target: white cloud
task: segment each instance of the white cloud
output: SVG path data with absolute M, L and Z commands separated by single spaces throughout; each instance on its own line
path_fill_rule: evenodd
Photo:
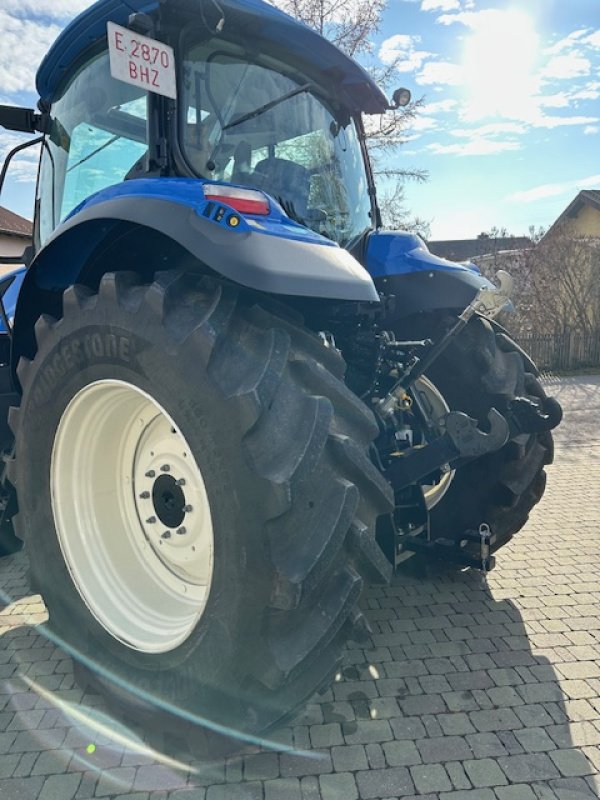
M 16 155 L 11 163 L 9 171 L 9 177 L 19 183 L 26 183 L 35 182 L 37 177 L 39 154 L 39 147 L 33 147 Z M 4 160 L 10 151 L 15 147 L 31 138 L 31 136 L 14 133 L 10 133 L 0 132 L 0 165 Z
M 578 43 L 585 34 L 588 33 L 589 29 L 581 29 L 572 32 L 565 37 L 549 47 L 545 51 L 548 55 L 559 53 L 564 50 L 571 48 Z
M 589 74 L 591 69 L 591 63 L 588 59 L 576 54 L 570 54 L 566 55 L 553 57 L 541 71 L 541 75 L 545 78 L 566 79 L 585 76 Z
M 42 16 L 64 20 L 73 17 L 92 5 L 95 0 L 2 0 L 2 10 L 23 18 L 33 16 L 37 17 Z
M 600 48 L 600 28 L 585 38 L 583 41 L 588 45 L 595 48 Z
M 474 138 L 466 142 L 446 145 L 435 143 L 428 145 L 428 150 L 435 154 L 440 155 L 474 156 L 489 155 L 502 152 L 519 150 L 522 146 L 519 142 L 510 140 L 504 141 L 490 140 L 483 138 Z
M 594 135 L 600 133 L 600 127 L 593 125 L 589 125 L 584 128 L 583 133 L 586 135 Z
M 540 106 L 554 108 L 563 108 L 568 107 L 572 96 L 567 95 L 565 92 L 560 92 L 552 95 L 540 96 L 535 99 Z
M 600 120 L 596 117 L 574 116 L 570 117 L 550 116 L 546 116 L 542 115 L 532 123 L 537 127 L 546 128 L 594 124 Z
M 510 201 L 527 203 L 550 197 L 559 196 L 563 194 L 572 193 L 587 188 L 596 187 L 600 185 L 600 174 L 596 174 L 585 178 L 565 182 L 544 184 L 531 189 L 514 193 L 506 199 Z
M 382 62 L 386 64 L 391 64 L 395 62 L 396 69 L 401 72 L 411 72 L 420 69 L 425 59 L 433 55 L 425 51 L 420 51 L 416 49 L 416 44 L 421 41 L 421 36 L 414 36 L 399 34 L 388 38 L 382 44 L 379 51 L 379 57 Z
M 526 133 L 528 129 L 526 125 L 511 122 L 492 123 L 474 128 L 455 129 L 450 131 L 451 135 L 461 138 L 465 137 L 467 138 L 475 136 L 479 138 L 484 137 L 503 135 L 518 135 Z
M 39 63 L 62 29 L 58 25 L 44 24 L 31 20 L 17 19 L 0 9 L 0 29 L 2 33 L 2 46 L 0 50 L 0 84 L 4 92 L 13 93 L 21 91 L 34 91 L 35 74 Z
M 464 81 L 464 70 L 458 65 L 443 61 L 435 62 L 430 61 L 424 65 L 423 70 L 416 77 L 416 82 L 423 85 L 435 84 L 442 85 L 461 85 Z
M 459 0 L 422 0 L 421 11 L 433 11 L 435 10 L 442 11 L 460 10 L 460 4 Z
M 455 108 L 458 104 L 457 100 L 449 98 L 441 101 L 431 102 L 426 102 L 419 111 L 419 116 L 431 116 L 440 113 L 445 113 L 450 111 Z

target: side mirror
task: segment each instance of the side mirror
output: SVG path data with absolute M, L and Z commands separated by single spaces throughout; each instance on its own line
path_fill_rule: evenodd
M 392 104 L 389 108 L 396 109 L 402 107 L 406 107 L 410 103 L 411 99 L 411 93 L 409 89 L 403 88 L 399 88 L 394 91 L 392 98 Z
M 0 105 L 0 126 L 8 130 L 29 133 L 34 133 L 39 129 L 35 126 L 39 118 L 33 109 L 15 107 L 11 106 Z

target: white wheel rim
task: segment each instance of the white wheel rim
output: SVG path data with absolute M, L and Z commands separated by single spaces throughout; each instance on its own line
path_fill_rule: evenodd
M 166 411 L 151 396 L 131 384 L 116 380 L 103 380 L 86 386 L 73 398 L 63 413 L 55 438 L 51 462 L 51 500 L 58 540 L 73 582 L 90 612 L 112 637 L 133 649 L 147 654 L 172 651 L 189 637 L 205 610 L 213 575 L 214 539 L 210 507 L 203 477 L 189 446 Z
M 427 410 L 430 418 L 439 434 L 443 434 L 443 421 L 450 409 L 443 396 L 436 387 L 428 378 L 421 376 L 414 383 L 413 392 L 418 394 L 421 401 Z M 450 487 L 456 471 L 451 469 L 446 465 L 437 481 L 431 484 L 422 484 L 426 507 L 429 511 L 440 502 Z

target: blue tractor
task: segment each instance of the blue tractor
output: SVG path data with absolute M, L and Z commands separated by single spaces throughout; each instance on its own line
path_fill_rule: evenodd
M 3 542 L 8 551 L 17 537 L 27 545 L 33 589 L 42 593 L 50 614 L 48 630 L 76 659 L 78 676 L 131 718 L 199 747 L 217 731 L 254 737 L 297 709 L 336 672 L 345 640 L 368 636 L 369 626 L 358 604 L 364 582 L 388 581 L 397 565 L 414 554 L 490 569 L 494 550 L 520 529 L 544 490 L 544 465 L 552 461 L 552 429 L 560 420 L 560 406 L 544 395 L 535 367 L 493 319 L 508 300 L 508 276 L 496 288 L 474 269 L 435 258 L 417 236 L 382 231 L 362 119 L 408 102 L 407 92 L 398 90 L 391 104 L 365 71 L 321 36 L 260 0 L 100 0 L 71 23 L 48 53 L 37 75 L 38 109 L 0 108 L 0 125 L 36 135 L 41 147 L 33 246 L 24 256 L 27 270 L 17 270 L 2 282 L 2 442 L 6 466 L 3 482 Z

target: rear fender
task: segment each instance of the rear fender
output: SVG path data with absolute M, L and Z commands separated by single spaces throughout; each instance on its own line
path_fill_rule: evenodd
M 96 247 L 104 229 L 110 235 L 110 228 L 120 222 L 145 227 L 173 240 L 208 269 L 236 283 L 254 290 L 276 294 L 338 300 L 378 301 L 378 296 L 369 273 L 346 251 L 324 237 L 292 221 L 275 201 L 269 198 L 269 214 L 262 216 L 239 213 L 226 204 L 205 199 L 203 189 L 207 181 L 182 178 L 156 178 L 127 181 L 99 192 L 86 200 L 61 224 L 36 260 L 38 281 L 56 285 L 57 278 L 65 286 L 73 282 L 90 250 Z M 69 259 L 58 265 L 55 248 L 64 249 L 65 236 L 90 223 L 95 223 L 95 241 L 74 233 L 82 254 L 74 253 L 70 247 Z

